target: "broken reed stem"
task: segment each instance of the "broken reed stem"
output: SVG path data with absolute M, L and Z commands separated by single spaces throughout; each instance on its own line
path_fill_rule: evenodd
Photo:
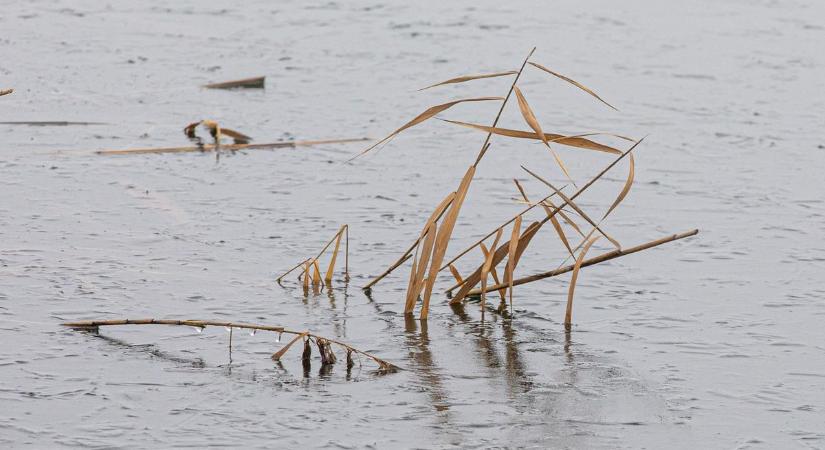
M 283 278 L 287 275 L 292 272 L 296 269 L 300 267 L 308 261 L 311 260 L 308 258 L 300 262 L 283 274 L 276 279 L 276 282 L 280 283 Z
M 60 324 L 65 327 L 95 331 L 102 326 L 149 325 L 161 325 L 184 326 L 203 328 L 210 326 L 268 331 L 306 337 L 316 339 L 322 339 L 327 342 L 336 344 L 349 352 L 353 352 L 369 358 L 378 363 L 380 370 L 395 371 L 401 368 L 369 353 L 362 351 L 342 342 L 314 334 L 307 331 L 297 331 L 286 329 L 280 326 L 272 326 L 243 323 L 214 321 L 196 320 L 152 319 L 120 319 L 118 320 L 99 320 L 68 322 Z
M 309 269 L 313 268 L 319 275 L 316 280 L 313 273 L 313 282 L 321 282 L 320 271 L 318 264 L 318 259 L 323 255 L 334 241 L 336 244 L 330 262 L 328 269 L 324 278 L 324 282 L 331 282 L 332 276 L 338 253 L 341 238 L 344 237 L 345 241 L 345 280 L 349 281 L 348 262 L 348 224 L 344 224 L 328 242 L 324 246 L 318 254 L 313 258 L 308 258 L 302 261 L 292 268 L 278 277 L 276 280 L 279 284 L 284 277 L 296 269 L 304 265 L 304 271 L 299 276 L 299 280 L 304 276 L 310 274 Z M 305 287 L 309 287 L 305 279 Z
M 295 147 L 358 142 L 369 141 L 369 138 L 353 138 L 351 139 L 311 140 L 303 141 L 284 142 L 253 144 L 231 144 L 223 145 L 207 144 L 200 146 L 176 147 L 148 148 L 143 148 L 119 150 L 100 150 L 93 152 L 100 155 L 150 154 L 197 152 L 210 151 L 218 149 L 237 151 L 238 150 L 251 150 L 281 148 L 291 148 Z
M 15 91 L 12 89 L 0 89 L 0 96 L 4 96 L 12 93 Z
M 633 247 L 614 250 L 592 258 L 583 261 L 580 267 L 586 267 L 638 252 L 671 242 L 693 236 L 699 233 L 697 228 L 689 231 L 668 236 Z M 560 275 L 572 271 L 576 265 L 569 265 L 561 268 L 524 277 L 513 280 L 512 285 L 516 286 Z M 485 291 L 489 292 L 509 286 L 507 283 L 504 283 L 486 287 Z M 473 289 L 467 295 L 481 295 L 481 289 Z

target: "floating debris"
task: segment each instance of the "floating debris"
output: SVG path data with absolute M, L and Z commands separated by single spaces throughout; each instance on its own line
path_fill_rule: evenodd
M 95 151 L 96 154 L 103 155 L 153 154 L 172 153 L 205 152 L 220 149 L 237 151 L 238 150 L 257 150 L 283 148 L 290 148 L 323 145 L 349 143 L 369 141 L 371 139 L 365 138 L 353 138 L 349 139 L 339 139 L 296 141 L 253 144 L 233 144 L 217 146 L 213 144 L 205 144 L 201 146 L 175 147 L 166 147 L 146 148 L 102 150 Z
M 265 86 L 265 76 L 258 77 L 255 77 L 209 84 L 204 85 L 203 87 L 213 89 L 236 89 L 240 88 L 247 89 L 263 89 Z

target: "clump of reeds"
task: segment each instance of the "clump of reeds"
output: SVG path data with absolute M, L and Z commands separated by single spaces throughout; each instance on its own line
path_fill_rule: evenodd
M 285 277 L 297 269 L 301 269 L 298 276 L 298 280 L 302 282 L 304 289 L 308 290 L 311 286 L 316 289 L 322 284 L 329 285 L 332 281 L 342 241 L 344 245 L 344 269 L 343 273 L 345 281 L 349 281 L 348 250 L 348 224 L 343 224 L 336 233 L 323 247 L 316 256 L 305 259 L 300 262 L 278 277 L 276 281 L 280 284 Z M 327 269 L 322 277 L 321 273 L 319 260 L 326 253 L 334 242 Z
M 619 111 L 595 92 L 581 83 L 530 60 L 534 48 L 518 69 L 487 74 L 462 76 L 431 85 L 423 89 L 484 79 L 510 76 L 514 78 L 505 97 L 485 96 L 454 100 L 429 108 L 356 156 L 360 156 L 386 143 L 401 132 L 426 121 L 456 105 L 468 102 L 501 102 L 491 127 L 448 119 L 443 122 L 485 132 L 486 136 L 473 164 L 466 170 L 456 190 L 448 194 L 426 220 L 418 237 L 388 269 L 364 286 L 367 290 L 408 260 L 412 259 L 404 310 L 405 314 L 412 314 L 417 303 L 421 301 L 420 318 L 427 319 L 432 292 L 439 273 L 448 268 L 457 283 L 447 291 L 459 290 L 450 303 L 459 303 L 472 294 L 480 295 L 483 312 L 487 292 L 498 291 L 503 303 L 508 291 L 511 307 L 514 286 L 562 273 L 557 270 L 516 279 L 514 273 L 521 257 L 534 237 L 546 223 L 550 222 L 565 251 L 565 260 L 572 257 L 576 263 L 569 268 L 572 273 L 564 324 L 570 326 L 575 285 L 581 268 L 695 234 L 696 230 L 634 247 L 634 251 L 622 251 L 621 244 L 604 230 L 603 223 L 627 196 L 633 184 L 635 173 L 635 162 L 631 152 L 643 141 L 608 133 L 591 133 L 568 135 L 546 132 L 518 82 L 525 68 L 529 66 L 574 86 L 610 108 Z M 527 203 L 527 208 L 486 235 L 445 263 L 444 259 L 459 214 L 478 166 L 489 149 L 492 135 L 507 138 L 540 141 L 547 149 L 569 184 L 558 188 L 534 171 L 522 166 L 527 173 L 551 190 L 549 195 L 534 203 L 530 201 L 524 188 L 516 181 L 522 202 Z M 626 181 L 606 211 L 595 221 L 574 200 L 626 157 L 628 164 L 628 173 Z M 579 188 L 556 149 L 557 145 L 615 155 L 615 159 L 597 175 Z M 519 112 L 529 130 L 516 130 L 497 127 L 499 120 L 513 93 L 517 100 Z M 482 258 L 469 276 L 463 276 L 454 264 L 476 247 L 481 247 Z M 615 247 L 615 251 L 586 261 L 584 257 L 599 237 L 603 237 Z M 624 151 L 590 139 L 598 135 L 609 136 L 630 142 L 632 146 Z M 545 214 L 522 229 L 525 214 L 540 205 Z M 572 245 L 565 226 L 576 233 L 580 239 L 577 245 Z M 506 259 L 503 280 L 495 268 Z M 570 186 L 577 189 L 569 195 L 564 192 Z M 490 275 L 494 282 L 492 286 L 487 286 Z M 591 228 L 587 233 L 581 229 L 585 225 Z M 488 250 L 487 242 L 492 237 L 492 242 Z M 501 242 L 504 236 L 509 236 L 508 240 Z
M 334 351 L 335 346 L 346 353 L 346 364 L 349 369 L 355 364 L 353 355 L 366 357 L 378 364 L 378 370 L 382 372 L 391 372 L 399 370 L 398 367 L 374 355 L 357 349 L 343 342 L 317 335 L 308 331 L 300 331 L 290 330 L 283 327 L 231 322 L 195 320 L 143 319 L 122 319 L 120 320 L 99 320 L 71 322 L 61 324 L 70 328 L 88 331 L 98 331 L 101 326 L 153 325 L 189 326 L 201 330 L 207 326 L 224 327 L 230 331 L 230 353 L 231 351 L 231 338 L 233 329 L 247 329 L 254 333 L 258 331 L 265 331 L 277 333 L 277 341 L 280 342 L 280 336 L 284 334 L 295 335 L 293 339 L 272 355 L 272 360 L 279 361 L 297 341 L 303 341 L 302 363 L 306 367 L 310 366 L 312 352 L 310 344 L 314 342 L 318 349 L 322 366 L 332 365 L 338 361 Z

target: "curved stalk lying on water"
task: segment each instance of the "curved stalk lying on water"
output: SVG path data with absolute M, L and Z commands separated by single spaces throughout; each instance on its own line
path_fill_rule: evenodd
M 161 325 L 184 326 L 203 328 L 210 326 L 267 331 L 293 335 L 297 336 L 283 348 L 272 356 L 274 360 L 278 360 L 298 340 L 302 338 L 312 339 L 318 342 L 335 344 L 347 351 L 348 355 L 348 361 L 352 361 L 349 356 L 353 353 L 364 356 L 376 362 L 379 366 L 379 370 L 391 372 L 399 370 L 400 368 L 372 354 L 362 351 L 342 342 L 314 334 L 308 331 L 300 331 L 290 330 L 280 326 L 272 326 L 243 323 L 215 321 L 195 320 L 155 319 L 143 319 L 93 320 L 61 323 L 62 326 L 78 329 L 96 331 L 102 326 L 151 325 Z

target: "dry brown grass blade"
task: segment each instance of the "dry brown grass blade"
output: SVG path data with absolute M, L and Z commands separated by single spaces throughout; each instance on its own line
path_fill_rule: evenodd
M 305 290 L 308 290 L 310 286 L 311 272 L 310 273 L 311 267 L 311 261 L 309 260 L 308 259 L 304 266 L 303 279 L 303 286 Z
M 550 133 L 543 133 L 548 142 L 553 142 L 567 146 L 598 151 L 613 154 L 621 154 L 621 151 L 612 147 L 592 141 L 585 138 L 591 136 L 609 136 L 625 140 L 631 142 L 637 142 L 633 139 L 620 135 L 609 133 L 595 132 L 569 136 Z M 542 140 L 536 132 L 493 127 L 452 120 L 446 119 L 438 119 L 442 121 L 461 126 L 498 135 L 523 139 Z
M 485 251 L 486 257 L 482 267 L 481 274 L 480 278 L 482 287 L 482 292 L 484 292 L 486 287 L 487 279 L 488 274 L 493 264 L 493 260 L 494 254 L 488 251 Z M 502 235 L 503 230 L 500 227 L 497 231 L 492 247 L 494 249 L 498 248 L 498 243 Z M 486 305 L 485 306 L 486 297 L 484 293 L 481 296 L 481 301 L 482 315 Z M 482 248 L 483 250 L 487 250 L 483 247 Z
M 572 324 L 572 310 L 574 293 L 577 280 L 580 269 L 586 255 L 592 246 L 599 238 L 599 236 L 597 236 L 587 241 L 587 242 L 576 260 L 572 273 L 568 294 L 564 325 L 568 327 Z
M 634 181 L 635 175 L 635 162 L 634 158 L 631 153 L 629 156 L 629 173 L 624 186 L 622 190 L 618 196 L 608 210 L 601 219 L 603 220 L 623 201 L 629 192 L 631 188 Z
M 411 300 L 416 281 L 418 277 L 417 273 L 418 269 L 418 255 L 420 247 L 419 245 L 416 246 L 410 273 L 406 295 L 404 313 L 406 314 L 410 314 L 414 311 L 415 300 Z
M 337 234 L 335 240 L 335 244 L 333 252 L 331 258 L 324 280 L 328 283 L 332 281 L 335 266 L 340 246 L 340 243 L 343 237 L 347 225 L 342 225 Z
M 245 144 L 249 143 L 252 139 L 251 137 L 237 131 L 231 129 L 225 128 L 221 128 L 221 133 L 226 136 L 232 138 L 236 144 Z
M 407 303 L 405 310 L 411 313 L 425 283 L 425 275 L 427 271 L 427 267 L 431 257 L 434 244 L 436 239 L 437 229 L 435 221 L 429 223 L 421 245 L 421 258 L 418 263 L 418 267 L 416 271 L 416 278 L 412 288 L 407 294 Z
M 463 283 L 463 279 L 456 267 L 451 264 L 450 263 L 449 268 L 449 269 L 451 273 L 455 279 L 458 284 L 462 284 Z
M 490 267 L 489 273 L 492 277 L 495 284 L 501 284 L 501 281 L 498 275 L 497 271 L 495 267 Z M 484 256 L 485 262 L 490 255 L 490 253 L 485 244 L 481 242 L 480 247 Z M 500 296 L 502 301 L 506 300 L 506 289 L 499 289 L 498 292 Z M 499 230 L 504 231 L 500 228 Z
M 322 279 L 320 271 L 320 267 L 317 259 L 313 261 L 313 266 L 312 281 L 313 285 L 316 285 L 321 283 Z
M 399 128 L 386 137 L 371 146 L 349 160 L 354 159 L 363 155 L 407 129 L 423 122 L 448 109 L 457 104 L 469 102 L 474 102 L 498 100 L 503 100 L 503 97 L 481 97 L 475 98 L 462 99 L 434 106 L 429 108 Z
M 433 252 L 432 260 L 426 282 L 420 317 L 422 320 L 426 320 L 428 316 L 429 303 L 433 288 L 442 262 L 446 253 L 450 238 L 462 205 L 476 170 L 475 164 L 468 168 L 456 192 L 455 196 L 443 221 L 439 228 Z
M 310 259 L 305 259 L 294 266 L 276 279 L 276 282 L 280 283 L 283 278 L 287 275 L 292 272 L 306 263 Z
M 522 92 L 518 87 L 514 87 L 514 91 L 516 95 L 521 113 L 527 123 L 541 139 L 550 151 L 559 166 L 564 173 L 566 177 L 572 181 L 572 179 L 565 165 L 555 150 L 550 145 L 539 123 Z
M 529 64 L 563 80 L 575 86 L 589 94 L 601 102 L 614 110 L 618 111 L 619 110 L 604 100 L 598 95 L 593 91 L 580 83 L 570 78 L 553 71 L 537 63 L 529 62 Z
M 12 89 L 6 89 L 4 90 L 0 90 L 0 96 L 4 96 L 12 93 L 15 91 Z
M 292 340 L 279 350 L 271 356 L 271 359 L 275 361 L 279 361 L 283 356 L 295 343 L 303 338 L 309 334 L 308 332 L 304 332 L 295 336 Z
M 512 283 L 516 262 L 515 260 L 522 219 L 520 215 L 513 224 L 508 250 L 508 260 L 506 270 L 505 279 L 508 285 L 509 296 L 511 311 L 513 304 L 513 287 Z
M 496 73 L 475 75 L 463 76 L 454 78 L 441 82 L 419 89 L 421 91 L 435 87 L 444 85 L 448 84 L 452 84 L 461 83 L 474 80 L 506 76 L 510 75 L 514 75 L 518 73 L 517 71 L 508 71 Z

